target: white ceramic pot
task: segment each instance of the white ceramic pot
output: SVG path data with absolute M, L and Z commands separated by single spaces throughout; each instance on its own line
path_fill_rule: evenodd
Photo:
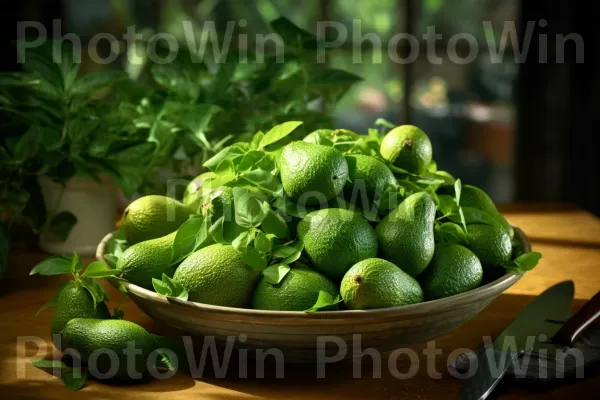
M 117 187 L 109 176 L 103 176 L 100 183 L 91 179 L 76 177 L 72 177 L 64 185 L 54 182 L 46 176 L 38 179 L 44 199 L 48 221 L 55 215 L 63 211 L 67 211 L 71 213 L 77 218 L 77 222 L 71 230 L 66 240 L 62 241 L 48 229 L 47 222 L 40 233 L 39 245 L 43 250 L 56 255 L 72 255 L 75 251 L 81 256 L 89 256 L 95 254 L 97 245 L 105 235 L 114 229 L 116 213 L 117 197 Z

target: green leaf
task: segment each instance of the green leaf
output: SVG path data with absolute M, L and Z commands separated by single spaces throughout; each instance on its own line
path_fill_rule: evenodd
M 90 278 L 82 280 L 83 287 L 88 290 L 88 291 L 94 300 L 94 309 L 96 305 L 106 300 L 109 300 L 108 295 L 102 286 L 96 281 Z
M 242 172 L 250 169 L 255 167 L 255 166 L 265 155 L 264 151 L 255 150 L 251 150 L 242 157 L 241 160 L 237 166 L 237 172 Z
M 96 261 L 89 264 L 85 270 L 82 276 L 90 278 L 103 278 L 118 275 L 121 271 L 114 269 L 108 269 L 106 264 L 102 261 Z
M 118 257 L 113 254 L 105 254 L 104 256 L 104 260 L 109 267 L 113 269 L 116 269 L 117 267 Z
M 465 232 L 461 226 L 454 223 L 449 222 L 439 225 L 435 224 L 435 242 L 438 243 L 459 244 L 463 244 L 463 245 L 467 243 L 467 238 Z
M 67 369 L 66 365 L 62 362 L 57 360 L 30 360 L 31 364 L 36 367 L 42 369 Z
M 128 79 L 127 75 L 124 72 L 115 70 L 106 70 L 102 71 L 89 73 L 74 82 L 70 91 L 70 94 L 74 96 L 83 96 L 92 94 L 100 89 L 108 87 L 120 82 Z
M 460 215 L 460 210 L 462 210 L 464 216 L 464 220 L 467 225 L 472 224 L 483 224 L 492 226 L 499 225 L 499 223 L 493 216 L 486 212 L 481 210 L 470 207 L 459 207 L 459 213 L 454 213 L 449 216 L 449 219 L 453 222 L 462 223 L 462 219 Z
M 454 184 L 456 204 L 460 206 L 460 202 L 461 196 L 462 187 L 461 180 L 459 179 L 457 179 Z
M 263 271 L 267 266 L 268 261 L 266 257 L 258 252 L 255 248 L 251 246 L 247 246 L 244 251 L 241 255 L 244 262 L 250 266 L 258 271 Z
M 438 195 L 438 210 L 443 216 L 447 216 L 453 213 L 458 213 L 458 207 L 454 197 L 447 195 Z
M 291 264 L 300 258 L 301 255 L 304 248 L 302 242 L 298 241 L 291 245 L 285 245 L 275 249 L 272 255 L 273 257 L 282 259 L 281 263 L 286 264 Z
M 254 244 L 256 249 L 262 254 L 266 254 L 270 253 L 272 245 L 272 241 L 269 238 L 269 236 L 262 232 L 258 232 L 254 240 Z M 264 221 L 263 224 L 264 226 Z
M 255 237 L 255 231 L 251 230 L 253 231 L 247 231 L 243 232 L 232 242 L 232 246 L 237 250 L 242 253 L 244 252 L 244 249 L 252 243 Z
M 273 30 L 281 36 L 285 44 L 300 49 L 308 49 L 312 50 L 317 48 L 318 44 L 318 38 L 310 32 L 300 28 L 287 18 L 285 17 L 280 17 L 272 21 L 269 24 Z
M 180 300 L 187 301 L 189 296 L 188 291 L 179 283 L 173 280 L 167 275 L 163 273 L 162 277 L 162 281 L 154 278 L 152 280 L 153 286 L 156 292 L 160 294 L 169 298 L 175 298 Z
M 278 264 L 267 267 L 263 271 L 263 275 L 268 283 L 275 285 L 280 283 L 284 278 L 290 270 L 289 266 L 285 264 Z
M 261 224 L 261 229 L 266 233 L 272 234 L 278 238 L 284 238 L 287 232 L 287 225 L 284 219 L 277 213 L 271 209 L 268 203 L 265 202 L 261 205 L 263 206 L 264 218 Z
M 231 244 L 236 237 L 240 234 L 246 230 L 238 225 L 233 221 L 224 219 L 226 217 L 221 217 L 209 228 L 209 233 L 216 243 L 225 244 Z
M 250 143 L 250 148 L 255 150 L 259 148 L 260 146 L 260 144 L 264 137 L 265 136 L 263 132 L 259 131 L 253 137 Z
M 69 235 L 72 228 L 77 222 L 77 218 L 71 213 L 67 211 L 63 211 L 56 215 L 52 218 L 49 224 L 49 231 L 58 237 L 62 241 L 66 241 Z
M 194 215 L 181 225 L 177 232 L 173 241 L 170 264 L 173 265 L 179 262 L 198 249 L 207 240 L 209 233 L 209 228 L 210 218 L 199 215 Z
M 66 387 L 71 391 L 76 391 L 82 388 L 85 383 L 86 383 L 88 375 L 88 371 L 81 369 L 77 370 L 73 369 L 66 369 L 61 372 L 61 377 Z
M 260 189 L 265 192 L 271 192 L 276 195 L 282 188 L 280 182 L 271 171 L 260 169 L 255 169 L 250 171 L 243 173 L 243 178 L 251 185 Z
M 509 271 L 517 274 L 521 274 L 534 269 L 537 265 L 542 257 L 542 254 L 538 252 L 529 252 L 521 255 L 514 260 L 507 266 L 505 268 Z
M 343 301 L 339 295 L 339 294 L 334 298 L 330 293 L 323 291 L 319 291 L 319 295 L 317 300 L 313 306 L 304 312 L 310 312 L 327 311 L 336 310 L 340 307 L 338 305 Z
M 230 159 L 239 156 L 244 155 L 247 151 L 244 147 L 248 145 L 247 143 L 237 143 L 222 150 L 214 156 L 204 163 L 204 167 L 213 170 L 225 159 Z
M 263 148 L 269 145 L 277 142 L 290 134 L 301 125 L 302 125 L 302 121 L 289 121 L 282 124 L 278 125 L 274 127 L 268 132 L 264 136 L 259 145 L 259 148 Z
M 219 183 L 214 186 L 221 186 L 226 184 L 236 179 L 235 167 L 233 161 L 230 159 L 225 159 L 220 162 L 218 166 L 215 168 L 214 172 L 217 176 L 216 177 Z
M 73 273 L 77 273 L 82 269 L 83 265 L 80 258 L 76 252 L 74 252 L 72 258 L 72 271 Z
M 235 220 L 238 225 L 246 228 L 250 228 L 259 226 L 265 217 L 264 211 L 258 198 L 254 194 L 249 192 L 245 189 L 238 187 L 233 189 L 235 212 Z
M 47 275 L 72 274 L 72 261 L 70 257 L 60 256 L 62 257 L 51 257 L 43 261 L 38 264 L 31 270 L 30 275 L 40 274 L 41 275 Z

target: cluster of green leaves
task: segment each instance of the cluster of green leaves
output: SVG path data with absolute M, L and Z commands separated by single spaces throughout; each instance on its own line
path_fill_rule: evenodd
M 326 109 L 332 109 L 346 92 L 362 79 L 352 74 L 338 69 L 328 68 L 315 62 L 317 37 L 293 24 L 290 20 L 282 17 L 270 22 L 270 29 L 281 37 L 284 43 L 277 53 L 243 55 L 233 49 L 229 51 L 223 59 L 213 60 L 198 55 L 195 50 L 181 51 L 173 63 L 148 66 L 151 83 L 148 87 L 149 91 L 138 108 L 137 125 L 150 131 L 148 140 L 156 144 L 161 166 L 168 165 L 176 177 L 193 176 L 198 173 L 203 162 L 221 150 L 228 142 L 249 140 L 254 132 L 265 131 L 274 125 L 290 120 L 302 120 L 307 128 L 314 130 L 321 126 L 331 126 L 333 121 L 327 114 L 315 109 L 313 102 L 319 100 L 325 103 Z M 156 191 L 161 184 L 157 179 L 148 182 L 144 191 Z
M 38 180 L 42 175 L 61 183 L 76 175 L 99 180 L 105 175 L 111 176 L 127 196 L 133 195 L 144 178 L 152 159 L 154 147 L 132 123 L 132 101 L 124 92 L 110 90 L 114 85 L 126 86 L 129 78 L 121 71 L 107 70 L 82 74 L 77 54 L 68 43 L 50 41 L 42 46 L 25 50 L 19 55 L 23 61 L 23 72 L 0 73 L 0 188 L 0 223 L 3 227 L 0 237 L 0 247 L 8 246 L 10 227 L 15 224 L 25 224 L 37 232 L 45 223 L 59 238 L 66 239 L 71 228 L 76 222 L 74 215 L 68 212 L 46 215 Z M 0 260 L 0 277 L 6 263 L 3 256 Z
M 74 283 L 80 285 L 86 289 L 94 300 L 94 305 L 110 300 L 108 295 L 103 287 L 97 280 L 98 279 L 114 276 L 118 274 L 117 270 L 107 268 L 107 265 L 101 261 L 97 261 L 90 263 L 82 272 L 83 264 L 79 256 L 75 252 L 72 257 L 61 256 L 48 258 L 38 264 L 30 271 L 30 275 L 35 275 L 37 274 L 47 276 L 69 274 L 73 277 L 72 281 L 66 282 L 59 287 L 55 296 L 38 311 L 38 313 L 50 307 L 56 306 L 62 289 L 68 284 Z M 122 317 L 122 312 L 116 308 L 115 313 L 115 317 Z
M 50 371 L 54 375 L 62 379 L 66 387 L 71 391 L 76 391 L 82 388 L 87 380 L 88 374 L 87 370 L 79 368 L 77 369 L 68 367 L 66 364 L 61 361 L 53 360 L 32 360 L 31 364 L 36 367 L 46 371 Z
M 302 251 L 301 245 L 291 240 L 285 215 L 274 207 L 276 200 L 285 198 L 280 182 L 277 178 L 278 170 L 276 158 L 287 137 L 300 127 L 300 122 L 291 121 L 277 126 L 266 133 L 257 132 L 250 143 L 237 143 L 223 150 L 207 161 L 204 165 L 216 175 L 205 183 L 214 188 L 227 185 L 233 188 L 233 206 L 221 216 L 212 215 L 212 207 L 204 207 L 201 213 L 193 216 L 180 227 L 175 237 L 171 263 L 177 263 L 204 244 L 209 237 L 216 243 L 230 244 L 237 250 L 248 265 L 262 272 L 273 283 L 279 283 L 289 269 L 289 265 L 298 260 Z M 208 191 L 204 200 L 210 202 L 214 196 Z

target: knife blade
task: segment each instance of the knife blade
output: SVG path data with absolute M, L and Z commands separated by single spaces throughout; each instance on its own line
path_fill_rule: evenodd
M 503 377 L 511 365 L 522 354 L 533 347 L 537 337 L 543 333 L 547 338 L 553 337 L 567 319 L 569 315 L 574 295 L 574 285 L 572 281 L 566 281 L 555 285 L 545 291 L 528 304 L 523 310 L 484 351 L 477 351 L 477 368 L 474 375 L 466 379 L 461 390 L 459 397 L 464 400 L 482 400 L 487 398 Z

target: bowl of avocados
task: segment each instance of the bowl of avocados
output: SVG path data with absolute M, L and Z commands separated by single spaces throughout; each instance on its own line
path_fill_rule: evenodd
M 118 230 L 106 236 L 98 247 L 97 258 L 118 271 L 108 281 L 128 292 L 135 303 L 155 321 L 195 337 L 213 337 L 218 344 L 233 343 L 236 347 L 250 349 L 278 349 L 290 361 L 314 360 L 321 354 L 338 353 L 341 340 L 349 346 L 358 339 L 362 346 L 387 351 L 434 339 L 469 321 L 538 262 L 540 253 L 533 253 L 525 233 L 509 224 L 483 190 L 467 185 L 436 166 L 428 137 L 419 127 L 407 125 L 397 127 L 384 134 L 374 131 L 362 136 L 350 131 L 321 129 L 304 136 L 303 140 L 292 140 L 302 123 L 291 121 L 255 135 L 251 142 L 229 146 L 204 163 L 208 170 L 190 183 L 181 201 L 161 196 L 145 196 L 133 202 L 125 211 Z

